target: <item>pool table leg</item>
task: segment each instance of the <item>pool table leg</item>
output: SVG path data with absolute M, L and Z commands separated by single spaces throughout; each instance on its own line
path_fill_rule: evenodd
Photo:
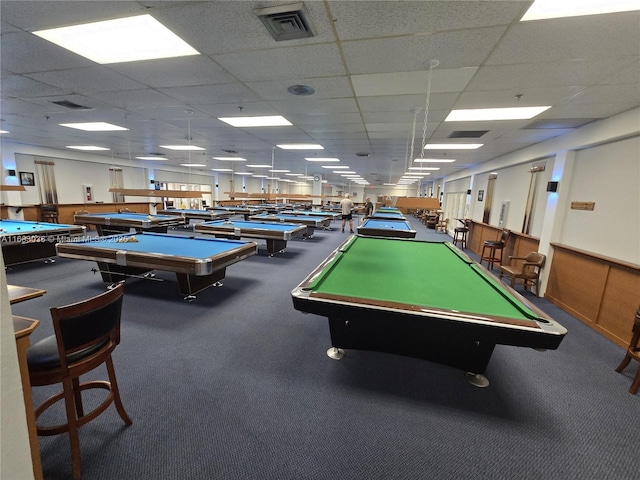
M 305 234 L 303 234 L 303 240 L 310 239 L 312 239 L 314 235 L 315 229 L 315 228 L 316 227 L 307 225 L 307 230 Z
M 329 317 L 331 344 L 334 349 L 349 349 L 382 352 L 426 360 L 450 366 L 465 371 L 470 382 L 477 386 L 485 386 L 489 383 L 483 375 L 491 358 L 495 346 L 495 342 L 461 328 L 446 327 L 446 321 L 441 325 L 434 319 L 427 320 L 402 317 L 395 317 L 387 319 L 371 318 L 365 312 L 361 315 L 354 312 L 349 319 Z M 328 352 L 329 357 L 335 358 Z
M 226 272 L 226 268 L 222 268 L 209 275 L 199 276 L 187 274 L 176 273 L 178 283 L 180 292 L 181 293 L 187 296 L 186 299 L 191 300 L 195 298 L 195 294 L 211 286 L 222 286 L 221 280 L 225 277 Z
M 267 250 L 268 254 L 272 257 L 276 253 L 283 253 L 287 245 L 287 240 L 271 239 L 266 239 Z

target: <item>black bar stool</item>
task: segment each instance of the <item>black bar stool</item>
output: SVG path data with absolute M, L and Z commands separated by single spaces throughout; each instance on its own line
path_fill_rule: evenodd
M 510 231 L 506 229 L 502 231 L 498 240 L 488 240 L 483 243 L 483 247 L 481 255 L 481 262 L 487 260 L 487 269 L 492 270 L 495 263 L 503 264 L 503 252 L 505 248 L 507 240 L 510 234 Z
M 460 248 L 464 250 L 467 246 L 467 235 L 468 235 L 470 220 L 465 220 L 461 222 L 465 225 L 461 227 L 456 227 L 454 230 L 453 244 L 457 246 L 458 242 L 460 243 Z

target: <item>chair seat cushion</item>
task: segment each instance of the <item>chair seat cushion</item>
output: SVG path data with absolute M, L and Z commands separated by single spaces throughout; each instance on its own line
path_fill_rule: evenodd
M 482 244 L 486 246 L 491 246 L 502 247 L 503 245 L 504 244 L 500 241 L 486 241 Z
M 60 366 L 57 343 L 55 335 L 51 335 L 35 343 L 27 349 L 27 361 L 29 370 L 44 370 L 54 368 Z M 103 347 L 110 340 L 106 339 L 104 342 L 75 352 L 67 357 L 69 362 L 77 361 L 89 356 Z

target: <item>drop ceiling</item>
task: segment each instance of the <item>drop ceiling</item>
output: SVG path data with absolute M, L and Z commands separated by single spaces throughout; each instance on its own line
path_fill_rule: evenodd
M 178 165 L 187 161 L 205 163 L 204 171 L 225 166 L 246 172 L 254 169 L 212 159 L 233 150 L 250 164 L 274 162 L 276 168 L 309 175 L 320 173 L 332 184 L 345 184 L 341 176 L 303 159 L 307 156 L 335 157 L 374 185 L 396 180 L 404 173 L 410 158 L 420 158 L 423 143 L 484 143 L 480 149 L 460 152 L 426 151 L 423 157 L 456 158 L 429 178 L 438 178 L 572 131 L 576 128 L 640 106 L 640 13 L 632 12 L 527 22 L 519 22 L 531 1 L 304 1 L 314 37 L 276 41 L 253 10 L 295 2 L 215 1 L 2 1 L 1 6 L 1 129 L 9 131 L 2 140 L 64 150 L 67 145 L 97 145 L 109 148 L 103 155 L 125 159 L 163 151 L 168 160 L 161 164 Z M 142 14 L 150 14 L 201 53 L 190 57 L 99 65 L 31 34 L 36 30 Z M 550 109 L 530 120 L 487 122 L 443 122 L 452 109 L 525 106 L 552 105 Z M 293 126 L 235 129 L 217 118 L 242 115 L 283 115 Z M 58 124 L 91 121 L 110 122 L 130 129 L 122 132 L 81 132 Z M 287 151 L 273 147 L 281 143 L 319 143 L 324 151 Z M 203 153 L 171 152 L 158 146 L 190 142 L 206 149 Z M 312 87 L 313 95 L 295 96 L 287 91 L 293 84 Z M 76 110 L 55 102 L 70 102 L 89 108 Z M 464 132 L 484 132 L 483 136 L 467 137 Z M 144 161 L 157 169 L 161 163 Z

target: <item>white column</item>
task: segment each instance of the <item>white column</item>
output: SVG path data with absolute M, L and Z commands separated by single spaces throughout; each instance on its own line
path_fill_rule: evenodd
M 551 180 L 559 182 L 557 192 L 547 192 L 547 202 L 542 230 L 540 235 L 539 252 L 546 256 L 546 265 L 542 273 L 540 281 L 541 294 L 544 295 L 548 279 L 549 267 L 552 261 L 552 254 L 553 250 L 550 243 L 560 241 L 560 237 L 561 227 L 564 217 L 570 206 L 570 184 L 573 172 L 575 161 L 575 151 L 569 151 L 565 150 L 557 153 L 554 161 Z

